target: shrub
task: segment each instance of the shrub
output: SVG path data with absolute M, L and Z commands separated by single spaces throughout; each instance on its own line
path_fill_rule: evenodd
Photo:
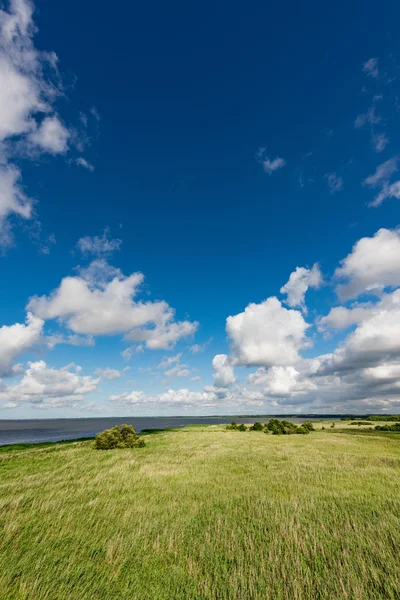
M 314 428 L 313 423 L 311 421 L 307 421 L 303 423 L 301 427 L 302 427 L 308 431 L 308 432 L 315 431 Z
M 234 421 L 232 421 L 230 425 L 227 425 L 226 429 L 229 430 L 237 430 L 238 428 L 238 426 L 236 422 Z
M 375 430 L 379 431 L 383 431 L 400 432 L 400 422 L 390 425 L 388 424 L 380 426 L 375 426 Z
M 237 429 L 239 430 L 237 431 L 247 431 L 247 429 L 246 425 L 242 423 L 242 424 L 239 425 Z
M 124 425 L 114 427 L 97 434 L 95 440 L 95 449 L 100 449 L 105 450 L 119 448 L 126 448 L 145 447 L 145 441 L 137 435 L 135 430 L 132 425 L 122 424 Z
M 277 419 L 270 419 L 266 427 L 266 432 L 271 431 L 273 435 L 290 435 L 299 433 L 302 434 L 308 434 L 309 432 L 314 430 L 312 423 L 308 422 L 305 423 L 300 427 L 293 423 L 289 421 L 285 420 L 280 421 Z
M 250 428 L 250 430 L 255 431 L 263 431 L 264 429 L 264 425 L 260 422 L 255 422 Z
M 310 432 L 310 430 L 304 427 L 304 424 L 296 429 L 296 434 L 309 434 Z

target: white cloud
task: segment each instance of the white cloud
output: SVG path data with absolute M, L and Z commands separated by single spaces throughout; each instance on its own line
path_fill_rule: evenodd
M 111 403 L 122 407 L 153 406 L 164 408 L 162 407 L 181 408 L 204 407 L 216 405 L 216 395 L 205 392 L 195 392 L 184 389 L 175 390 L 169 389 L 166 393 L 152 394 L 146 394 L 142 391 L 132 391 L 134 392 L 111 395 L 109 399 Z
M 41 148 L 45 152 L 51 153 L 53 155 L 65 153 L 68 149 L 68 142 L 70 135 L 70 133 L 57 116 L 45 117 L 36 130 L 29 135 L 29 140 L 32 144 Z
M 295 271 L 291 273 L 288 281 L 280 290 L 281 294 L 286 294 L 287 298 L 285 302 L 291 307 L 301 307 L 304 312 L 306 312 L 305 301 L 305 295 L 308 289 L 311 288 L 318 289 L 321 285 L 323 281 L 322 275 L 318 263 L 315 263 L 311 269 L 309 269 L 302 267 L 296 267 Z
M 59 369 L 50 368 L 44 361 L 29 362 L 29 367 L 19 383 L 8 387 L 4 390 L 0 392 L 0 400 L 5 400 L 12 403 L 21 404 L 28 402 L 35 404 L 38 408 L 54 407 L 75 406 L 81 402 L 87 394 L 95 390 L 100 380 L 87 376 L 80 376 L 80 367 L 75 367 L 75 372 L 71 372 L 72 365 Z
M 95 371 L 95 374 L 99 376 L 100 378 L 110 380 L 118 379 L 122 376 L 120 371 L 116 369 L 109 368 L 101 369 L 100 368 Z
M 36 297 L 31 298 L 28 304 L 29 310 L 44 320 L 58 319 L 76 334 L 91 335 L 106 335 L 125 334 L 125 339 L 131 341 L 144 342 L 149 349 L 168 349 L 174 346 L 179 339 L 194 334 L 199 323 L 186 321 L 174 322 L 174 310 L 165 301 L 145 302 L 133 300 L 138 293 L 145 276 L 141 273 L 134 273 L 127 277 L 104 261 L 98 260 L 92 262 L 88 269 L 81 270 L 79 275 L 66 277 L 62 280 L 60 286 L 48 296 Z
M 15 166 L 9 164 L 1 165 L 0 161 L 0 246 L 10 246 L 12 243 L 11 224 L 8 218 L 11 214 L 17 215 L 25 219 L 30 219 L 32 214 L 33 204 L 33 200 L 26 195 L 23 190 L 20 183 L 21 173 Z
M 95 345 L 95 339 L 91 336 L 81 336 L 74 334 L 70 334 L 66 335 L 61 333 L 55 333 L 57 334 L 46 335 L 45 340 L 46 346 L 51 349 L 58 345 L 63 344 L 74 346 L 86 346 L 90 347 Z
M 145 342 L 148 349 L 168 349 L 173 348 L 180 339 L 194 335 L 198 328 L 198 323 L 186 321 L 178 322 L 172 322 L 173 315 L 174 311 L 167 312 L 171 310 L 168 306 L 168 311 L 166 311 L 166 321 L 162 316 L 162 322 L 158 324 L 152 329 L 137 328 L 125 335 L 125 339 L 130 341 Z
M 179 353 L 173 356 L 165 356 L 157 366 L 157 368 L 161 369 L 165 369 L 170 367 L 170 366 L 180 362 L 181 356 L 182 358 L 182 353 Z
M 327 178 L 328 186 L 329 188 L 331 193 L 334 193 L 342 190 L 343 188 L 343 178 L 335 173 L 330 173 L 325 175 L 326 180 Z
M 277 157 L 272 160 L 268 159 L 270 158 L 265 158 L 262 160 L 262 164 L 264 171 L 270 175 L 277 170 L 281 169 L 282 168 L 286 165 L 286 161 L 282 158 L 281 157 Z
M 369 176 L 364 180 L 363 184 L 372 188 L 377 187 L 383 184 L 388 182 L 393 174 L 398 171 L 397 165 L 398 161 L 397 157 L 394 157 L 380 164 L 376 169 L 375 173 Z
M 107 256 L 115 251 L 119 251 L 123 240 L 117 238 L 113 239 L 108 237 L 109 231 L 107 227 L 101 236 L 86 236 L 79 239 L 76 245 L 79 251 L 84 255 L 93 255 L 97 257 Z
M 14 374 L 20 370 L 18 366 L 12 364 L 20 354 L 28 351 L 40 343 L 44 324 L 43 320 L 28 313 L 26 319 L 26 324 L 17 323 L 10 326 L 3 325 L 0 329 L 0 376 L 9 376 Z
M 363 71 L 366 75 L 375 78 L 379 78 L 378 59 L 376 58 L 370 58 L 370 59 L 366 61 L 363 65 Z
M 95 170 L 95 167 L 85 159 L 82 157 L 80 157 L 76 159 L 76 165 L 81 166 L 86 169 L 92 172 Z
M 381 191 L 373 201 L 368 205 L 372 207 L 376 207 L 380 205 L 385 199 L 392 198 L 400 199 L 400 180 L 390 184 L 384 184 Z
M 37 50 L 34 46 L 33 39 L 36 29 L 32 20 L 33 4 L 27 0 L 10 0 L 8 11 L 0 9 L 0 173 L 1 186 L 0 193 L 0 243 L 4 246 L 10 246 L 13 241 L 9 216 L 16 215 L 25 219 L 31 219 L 33 203 L 24 193 L 19 183 L 20 171 L 10 162 L 17 154 L 28 158 L 32 151 L 35 157 L 39 152 L 64 153 L 68 147 L 69 132 L 54 109 L 54 103 L 62 91 L 57 71 L 57 58 L 55 54 Z
M 380 134 L 375 134 L 372 136 L 372 140 L 374 148 L 377 153 L 381 152 L 386 148 L 390 141 L 386 134 L 384 133 L 378 133 Z
M 346 283 L 337 286 L 336 290 L 341 300 L 353 299 L 364 293 L 380 294 L 386 288 L 400 286 L 400 232 L 396 230 L 381 229 L 372 237 L 366 237 L 361 239 L 355 244 L 351 253 L 341 262 L 341 266 L 335 270 L 335 277 L 339 279 L 346 279 Z
M 132 356 L 134 350 L 134 346 L 130 346 L 128 347 L 122 351 L 121 351 L 120 355 L 125 359 L 123 360 L 130 360 Z
M 341 306 L 332 308 L 328 314 L 318 320 L 318 327 L 321 332 L 327 329 L 345 329 L 353 325 L 358 323 L 368 317 L 374 309 L 374 305 L 366 303 L 366 304 L 355 305 L 354 307 L 349 308 Z
M 381 123 L 382 119 L 376 113 L 376 109 L 373 104 L 365 113 L 360 114 L 356 117 L 355 124 L 355 128 L 361 128 L 368 124 L 371 126 Z
M 141 345 L 132 345 L 128 347 L 120 353 L 124 360 L 128 360 L 127 361 L 131 359 L 133 354 L 135 353 L 139 354 L 143 352 L 144 350 L 143 345 L 139 344 Z
M 213 338 L 209 338 L 207 341 L 202 344 L 195 344 L 189 347 L 190 352 L 193 354 L 197 354 L 204 351 L 209 344 L 213 341 Z
M 189 376 L 190 372 L 190 370 L 188 369 L 186 364 L 180 364 L 180 363 L 172 367 L 164 372 L 165 376 L 169 378 L 173 378 L 175 377 L 180 378 Z
M 232 351 L 235 364 L 253 366 L 293 365 L 299 358 L 298 351 L 310 344 L 306 341 L 306 331 L 309 326 L 305 321 L 300 311 L 286 309 L 276 297 L 272 297 L 259 304 L 249 304 L 243 313 L 227 318 L 226 329 L 232 344 Z
M 364 367 L 375 367 L 381 364 L 389 363 L 400 360 L 400 288 L 392 293 L 384 296 L 381 301 L 367 310 L 363 313 L 357 312 L 354 316 L 359 318 L 359 323 L 356 329 L 348 335 L 344 342 L 331 354 L 327 356 L 321 364 L 320 370 L 324 372 L 350 371 Z
M 263 388 L 264 392 L 267 396 L 272 396 L 303 395 L 309 390 L 316 389 L 316 385 L 307 380 L 301 380 L 300 373 L 294 367 L 290 366 L 285 367 L 279 366 L 275 366 L 268 369 L 261 368 L 249 376 L 249 384 Z
M 234 374 L 234 371 L 231 358 L 224 354 L 219 354 L 214 357 L 212 364 L 214 371 L 214 382 L 215 386 L 223 388 L 228 387 L 236 382 L 236 378 Z

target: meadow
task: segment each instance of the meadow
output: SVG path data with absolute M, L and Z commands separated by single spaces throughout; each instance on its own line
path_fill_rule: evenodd
M 260 432 L 236 432 L 217 425 L 158 432 L 145 435 L 146 448 L 94 451 L 93 440 L 0 449 L 0 600 L 217 600 L 277 600 L 284 599 L 353 600 L 400 599 L 400 434 L 350 430 L 347 424 L 337 422 L 334 430 L 326 422 L 310 435 L 273 436 Z

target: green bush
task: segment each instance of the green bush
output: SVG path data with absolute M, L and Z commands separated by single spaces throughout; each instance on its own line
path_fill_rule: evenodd
M 234 421 L 232 421 L 230 425 L 227 425 L 226 429 L 229 430 L 237 430 L 238 428 L 238 426 L 236 422 Z
M 260 422 L 255 422 L 250 428 L 250 430 L 255 431 L 263 431 L 264 429 L 264 425 Z
M 380 431 L 400 432 L 400 422 L 389 425 L 390 424 L 379 426 L 379 425 L 375 427 L 375 430 Z
M 271 431 L 273 435 L 282 435 L 303 434 L 307 434 L 315 430 L 311 422 L 305 422 L 301 427 L 289 421 L 285 420 L 280 421 L 280 420 L 273 418 L 268 423 L 266 427 L 266 432 Z
M 308 432 L 315 431 L 314 428 L 313 423 L 311 421 L 307 421 L 302 424 L 303 429 L 304 428 L 307 429 Z
M 296 434 L 309 434 L 310 432 L 310 430 L 304 427 L 304 425 L 301 426 L 296 428 Z
M 239 425 L 237 429 L 239 430 L 237 431 L 247 431 L 247 429 L 246 425 L 242 423 L 242 424 Z
M 122 424 L 124 425 L 114 427 L 97 434 L 95 440 L 95 449 L 105 450 L 119 448 L 128 448 L 145 447 L 145 441 L 137 435 L 135 430 L 132 425 Z

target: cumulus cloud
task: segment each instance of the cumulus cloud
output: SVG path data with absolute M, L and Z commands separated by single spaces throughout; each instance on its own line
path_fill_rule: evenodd
M 390 294 L 385 295 L 378 303 L 362 311 L 357 308 L 350 312 L 349 317 L 353 316 L 353 321 L 358 323 L 357 327 L 333 353 L 325 358 L 320 369 L 325 372 L 347 371 L 362 367 L 372 367 L 395 360 L 400 360 L 400 288 Z
M 349 308 L 342 306 L 332 308 L 326 316 L 318 319 L 318 326 L 321 331 L 328 329 L 334 329 L 339 330 L 348 328 L 353 325 L 358 323 L 369 316 L 374 309 L 374 305 L 366 303 Z
M 0 399 L 18 405 L 30 402 L 39 408 L 74 406 L 78 405 L 89 393 L 95 391 L 100 379 L 80 375 L 80 367 L 70 365 L 60 369 L 51 368 L 43 360 L 36 362 L 29 362 L 29 367 L 25 372 L 20 382 L 5 389 L 0 392 Z
M 33 297 L 28 304 L 29 310 L 42 319 L 47 320 L 57 319 L 66 325 L 73 333 L 87 335 L 106 335 L 125 334 L 125 339 L 131 341 L 144 342 L 149 349 L 168 349 L 173 347 L 179 339 L 194 334 L 199 323 L 186 321 L 178 322 L 174 321 L 175 311 L 164 301 L 144 302 L 135 300 L 145 276 L 138 272 L 126 277 L 119 270 L 112 267 L 102 260 L 92 261 L 87 269 L 81 270 L 78 276 L 65 277 L 60 284 L 49 296 Z
M 258 387 L 262 387 L 264 392 L 268 396 L 278 396 L 278 397 L 290 395 L 303 395 L 308 391 L 312 389 L 316 389 L 317 386 L 310 381 L 306 379 L 301 380 L 300 372 L 291 366 L 285 367 L 279 366 L 275 366 L 268 369 L 261 368 L 249 376 L 248 380 L 250 384 Z
M 212 362 L 212 366 L 214 370 L 214 386 L 222 388 L 228 387 L 236 382 L 236 378 L 234 372 L 232 361 L 226 354 L 220 354 L 215 356 Z
M 366 237 L 361 239 L 355 244 L 351 253 L 341 261 L 341 266 L 335 270 L 335 278 L 347 281 L 338 285 L 336 290 L 340 299 L 345 300 L 355 298 L 364 293 L 380 294 L 386 288 L 392 288 L 400 285 L 400 232 L 396 230 L 390 230 L 381 228 L 373 237 Z
M 41 342 L 44 321 L 28 312 L 25 324 L 17 323 L 10 326 L 3 325 L 0 329 L 0 377 L 11 376 L 20 372 L 20 365 L 13 365 L 14 362 L 21 354 L 30 350 Z
M 271 297 L 259 304 L 250 303 L 243 312 L 227 318 L 226 329 L 232 345 L 232 351 L 234 362 L 238 365 L 255 366 L 294 365 L 299 359 L 299 350 L 309 345 L 306 338 L 306 332 L 309 326 L 304 319 L 300 311 L 286 309 L 276 297 Z
M 318 263 L 315 263 L 311 269 L 309 269 L 302 267 L 296 267 L 295 271 L 291 273 L 288 281 L 280 290 L 281 294 L 286 294 L 287 298 L 285 302 L 291 307 L 301 307 L 304 312 L 306 312 L 305 301 L 305 295 L 308 289 L 311 288 L 318 289 L 321 285 L 323 281 L 322 275 Z
M 119 251 L 122 243 L 121 239 L 114 238 L 116 239 L 109 238 L 109 231 L 107 227 L 101 236 L 86 236 L 79 239 L 76 245 L 78 250 L 85 256 L 92 255 L 98 257 L 104 257 L 109 255 L 115 251 Z
M 191 322 L 187 321 L 177 322 L 173 322 L 174 311 L 169 306 L 164 315 L 160 318 L 160 322 L 152 329 L 136 328 L 124 336 L 126 340 L 141 342 L 145 342 L 147 348 L 155 350 L 160 349 L 169 349 L 174 347 L 179 340 L 185 337 L 189 337 L 194 335 L 198 328 L 198 322 Z

